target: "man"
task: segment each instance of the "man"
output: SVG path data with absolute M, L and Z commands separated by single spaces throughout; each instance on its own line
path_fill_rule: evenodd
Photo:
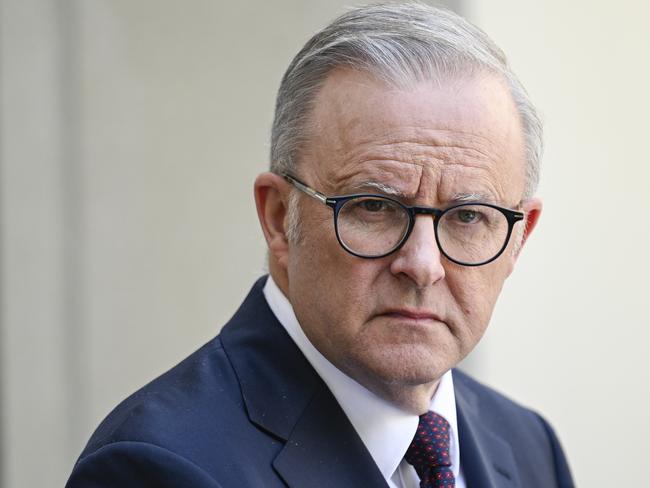
M 75 467 L 67 486 L 316 487 L 573 487 L 565 458 L 553 431 L 543 419 L 452 368 L 471 351 L 485 331 L 496 300 L 540 214 L 541 202 L 534 197 L 541 151 L 541 126 L 533 107 L 496 46 L 483 33 L 452 13 L 417 4 L 387 4 L 354 9 L 314 36 L 288 67 L 279 91 L 272 137 L 271 172 L 260 175 L 255 182 L 255 197 L 261 226 L 268 244 L 270 276 L 259 280 L 237 313 L 214 340 L 119 405 L 97 429 Z

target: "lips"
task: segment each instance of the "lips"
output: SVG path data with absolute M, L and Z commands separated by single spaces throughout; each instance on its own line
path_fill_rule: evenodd
M 412 309 L 398 308 L 396 309 L 389 309 L 377 315 L 380 316 L 391 317 L 393 318 L 402 319 L 406 321 L 416 321 L 420 322 L 425 321 L 429 321 L 444 322 L 441 317 L 432 311 L 421 309 Z

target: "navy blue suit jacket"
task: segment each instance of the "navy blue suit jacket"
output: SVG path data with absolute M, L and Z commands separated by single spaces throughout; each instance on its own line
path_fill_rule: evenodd
M 66 486 L 70 488 L 91 487 L 189 487 L 204 488 L 281 487 L 304 488 L 315 487 L 358 488 L 387 486 L 378 468 L 332 394 L 301 353 L 272 313 L 262 293 L 265 279 L 260 279 L 239 309 L 218 336 L 175 367 L 128 398 L 109 414 L 92 436 L 76 464 Z M 557 439 L 549 425 L 539 416 L 478 383 L 459 371 L 454 371 L 461 456 L 468 488 L 548 488 L 573 486 L 567 464 Z

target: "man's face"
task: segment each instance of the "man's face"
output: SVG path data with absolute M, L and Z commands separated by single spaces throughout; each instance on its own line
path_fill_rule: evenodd
M 469 353 L 484 333 L 500 290 L 514 263 L 513 242 L 497 261 L 478 267 L 464 267 L 446 260 L 439 252 L 435 240 L 432 216 L 418 216 L 412 233 L 402 249 L 381 259 L 361 259 L 346 252 L 336 241 L 332 209 L 304 195 L 299 201 L 300 240 L 290 244 L 287 269 L 289 298 L 305 333 L 318 350 L 340 369 L 375 392 L 400 403 L 399 393 L 422 384 L 434 387 L 439 378 Z M 406 204 L 446 208 L 464 195 L 480 195 L 479 199 L 509 208 L 518 207 L 524 188 L 524 145 L 519 120 L 507 88 L 499 78 L 486 74 L 442 83 L 422 82 L 402 90 L 391 88 L 363 73 L 340 69 L 330 74 L 317 98 L 313 114 L 314 127 L 310 141 L 301 158 L 299 178 L 328 196 L 367 192 L 380 194 L 379 184 L 392 188 Z

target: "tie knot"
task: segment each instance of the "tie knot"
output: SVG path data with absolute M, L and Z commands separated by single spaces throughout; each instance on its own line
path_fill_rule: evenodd
M 453 473 L 451 469 L 451 464 L 449 448 L 450 444 L 450 426 L 445 418 L 431 411 L 430 411 L 420 417 L 418 427 L 414 438 L 406 453 L 405 458 L 415 469 L 421 480 L 421 488 L 454 487 L 455 482 Z

